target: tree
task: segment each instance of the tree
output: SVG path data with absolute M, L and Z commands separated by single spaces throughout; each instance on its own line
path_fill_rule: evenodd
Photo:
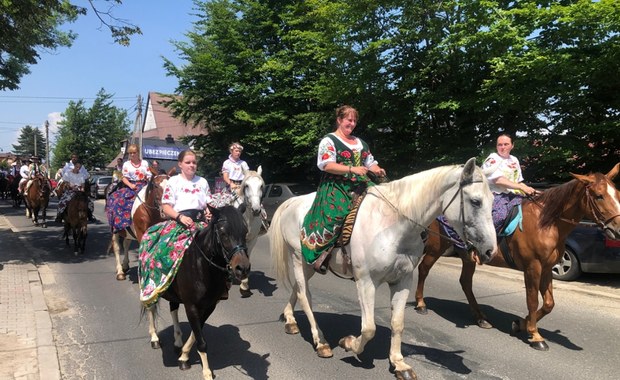
M 74 22 L 79 16 L 87 14 L 87 9 L 73 4 L 68 0 L 48 0 L 44 1 L 36 0 L 9 0 L 0 2 L 0 58 L 0 90 L 14 90 L 18 88 L 22 77 L 30 73 L 29 66 L 37 63 L 40 59 L 40 52 L 47 50 L 53 51 L 61 47 L 69 47 L 78 35 L 71 31 L 66 32 L 59 29 L 62 24 Z M 117 18 L 112 14 L 111 10 L 115 4 L 122 4 L 122 0 L 104 0 L 112 4 L 107 11 L 102 11 L 95 6 L 92 0 L 88 0 L 92 10 L 103 24 L 109 29 L 114 41 L 122 45 L 128 45 L 130 36 L 134 34 L 141 34 L 140 28 Z
M 469 156 L 484 158 L 493 147 L 497 134 L 506 132 L 519 137 L 515 153 L 523 160 L 528 180 L 564 180 L 570 171 L 607 170 L 619 160 L 620 94 L 620 47 L 620 3 L 616 0 L 538 0 L 442 1 L 314 0 L 310 1 L 238 0 L 216 0 L 198 4 L 198 18 L 187 42 L 175 44 L 185 64 L 177 66 L 165 60 L 167 72 L 180 80 L 171 106 L 184 121 L 204 122 L 210 129 L 209 135 L 195 141 L 214 170 L 225 157 L 227 143 L 241 139 L 250 165 L 262 164 L 275 179 L 301 179 L 318 174 L 314 164 L 317 142 L 331 127 L 333 109 L 342 104 L 351 104 L 360 110 L 360 122 L 355 132 L 369 142 L 373 152 L 394 178 L 440 164 L 464 163 Z
M 13 150 L 16 155 L 19 156 L 29 157 L 36 154 L 42 158 L 45 158 L 46 148 L 46 141 L 42 132 L 37 128 L 27 125 L 20 130 L 20 134 L 17 141 L 17 144 L 13 144 Z
M 71 101 L 63 114 L 64 119 L 60 124 L 54 149 L 53 167 L 57 168 L 62 166 L 70 157 L 71 153 L 77 153 L 85 167 L 92 169 L 96 167 L 103 168 L 118 154 L 120 142 L 128 137 L 130 124 L 125 110 L 112 106 L 112 95 L 106 93 L 102 88 L 97 94 L 96 98 L 91 108 L 86 107 L 83 100 L 75 102 Z

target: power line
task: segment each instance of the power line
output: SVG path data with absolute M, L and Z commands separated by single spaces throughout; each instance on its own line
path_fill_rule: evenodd
M 93 100 L 99 98 L 97 97 L 64 97 L 42 96 L 32 96 L 12 95 L 0 95 L 0 98 L 9 98 L 32 99 L 54 99 L 65 100 L 82 99 L 86 99 Z M 131 96 L 133 97 L 113 97 L 110 99 L 130 99 L 135 100 L 135 96 Z

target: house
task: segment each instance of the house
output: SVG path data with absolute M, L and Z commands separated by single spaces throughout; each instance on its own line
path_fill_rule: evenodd
M 106 166 L 109 168 L 114 168 L 117 158 L 127 159 L 126 152 L 126 148 L 132 141 L 142 146 L 142 158 L 150 162 L 154 160 L 160 161 L 160 166 L 165 170 L 172 168 L 177 166 L 177 157 L 180 152 L 191 147 L 180 142 L 181 138 L 189 136 L 195 136 L 207 133 L 206 129 L 201 126 L 196 127 L 184 123 L 172 115 L 172 111 L 162 103 L 170 99 L 170 97 L 156 92 L 149 92 L 147 98 L 145 115 L 141 124 L 141 130 L 138 132 L 135 131 L 131 138 L 122 142 L 120 149 L 120 153 Z

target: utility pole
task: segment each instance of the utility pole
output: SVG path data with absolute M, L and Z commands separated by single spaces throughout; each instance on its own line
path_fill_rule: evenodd
M 143 156 L 142 147 L 142 98 L 139 93 L 137 103 L 137 110 L 135 122 L 134 127 L 134 131 L 132 137 L 132 143 L 135 143 L 136 134 L 138 136 L 139 154 L 141 160 Z
M 46 149 L 46 161 L 48 178 L 50 178 L 51 169 L 50 158 L 49 134 L 49 122 L 47 119 L 45 122 L 45 129 Z
M 39 129 L 33 129 L 34 133 L 33 132 L 34 142 L 34 156 L 37 156 L 37 136 L 36 131 Z

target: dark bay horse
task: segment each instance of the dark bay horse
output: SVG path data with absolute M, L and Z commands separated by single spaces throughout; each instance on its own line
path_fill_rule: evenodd
M 235 280 L 241 281 L 247 277 L 250 271 L 250 263 L 246 246 L 247 226 L 240 211 L 232 206 L 225 206 L 219 209 L 208 206 L 212 216 L 207 227 L 195 234 L 193 240 L 187 249 L 176 274 L 170 285 L 160 296 L 169 301 L 174 327 L 174 346 L 182 351 L 178 359 L 180 370 L 190 369 L 189 353 L 195 341 L 202 362 L 204 379 L 213 379 L 207 358 L 207 343 L 201 331 L 207 319 L 211 315 L 230 281 Z M 184 304 L 187 317 L 193 331 L 184 345 L 178 318 L 178 309 L 180 303 Z M 161 347 L 154 322 L 156 304 L 145 310 L 149 318 L 149 330 L 152 348 L 157 349 Z
M 161 208 L 161 200 L 165 183 L 170 177 L 176 173 L 176 168 L 172 168 L 167 174 L 154 174 L 148 184 L 137 195 L 132 208 L 132 225 L 126 230 L 112 234 L 111 247 L 115 255 L 116 261 L 116 279 L 120 281 L 125 280 L 127 271 L 129 270 L 129 250 L 131 241 L 136 241 L 140 243 L 144 234 L 149 227 L 164 220 Z M 123 257 L 121 262 L 121 249 Z
M 74 255 L 83 254 L 85 250 L 85 244 L 87 236 L 88 212 L 88 200 L 89 189 L 85 189 L 82 191 L 76 191 L 74 195 L 68 203 L 63 217 L 64 223 L 64 235 L 67 247 L 69 244 L 69 231 L 72 234 L 74 243 Z
M 18 173 L 10 182 L 9 187 L 10 196 L 13 203 L 13 207 L 15 208 L 19 208 L 23 199 L 22 195 L 20 194 L 19 187 L 19 183 L 21 179 L 21 177 Z
M 530 346 L 538 350 L 548 350 L 548 345 L 538 331 L 537 322 L 552 311 L 554 305 L 552 277 L 552 267 L 559 262 L 564 251 L 565 239 L 582 218 L 586 217 L 596 222 L 611 239 L 620 239 L 620 194 L 612 182 L 620 170 L 620 162 L 606 175 L 599 173 L 584 175 L 571 174 L 575 179 L 547 190 L 542 194 L 531 200 L 525 200 L 522 205 L 523 222 L 521 227 L 516 229 L 513 235 L 506 238 L 506 245 L 498 244 L 500 253 L 486 264 L 503 267 L 511 267 L 524 272 L 528 315 L 513 322 L 511 330 L 512 336 L 521 331 L 527 331 Z M 424 283 L 432 266 L 452 243 L 448 240 L 439 238 L 439 224 L 434 220 L 425 249 L 425 254 L 418 268 L 418 283 L 415 296 L 417 303 L 416 310 L 422 314 L 426 314 L 427 308 L 423 298 Z M 472 290 L 472 279 L 476 265 L 463 251 L 457 250 L 463 262 L 460 282 L 478 325 L 484 328 L 492 327 L 480 309 Z M 544 302 L 539 310 L 539 292 Z
M 32 181 L 32 183 L 25 195 L 26 215 L 27 217 L 32 218 L 33 223 L 38 226 L 47 227 L 46 220 L 46 210 L 48 206 L 51 190 L 50 185 L 47 179 L 41 175 L 37 175 Z M 41 211 L 42 222 L 40 224 L 38 217 L 39 211 Z

